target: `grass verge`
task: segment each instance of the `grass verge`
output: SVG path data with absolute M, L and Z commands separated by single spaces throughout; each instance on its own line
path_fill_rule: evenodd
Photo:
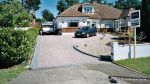
M 132 59 L 122 60 L 116 61 L 114 62 L 130 68 L 143 73 L 150 76 L 150 57 L 146 57 L 142 58 Z
M 24 62 L 24 63 L 14 66 L 10 68 L 4 69 L 0 69 L 0 84 L 5 84 L 6 82 L 11 80 L 16 77 L 21 73 L 26 70 L 25 67 L 27 64 L 27 62 Z

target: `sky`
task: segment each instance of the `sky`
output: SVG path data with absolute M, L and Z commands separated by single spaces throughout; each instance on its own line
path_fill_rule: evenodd
M 41 0 L 41 3 L 40 8 L 37 12 L 36 10 L 36 17 L 38 18 L 42 18 L 42 16 L 41 12 L 45 9 L 46 9 L 50 11 L 51 11 L 52 15 L 53 13 L 55 17 L 57 16 L 58 12 L 56 7 L 57 3 L 58 0 Z M 116 1 L 114 0 L 107 0 L 108 3 L 114 3 Z M 83 1 L 81 0 L 80 0 L 81 2 Z

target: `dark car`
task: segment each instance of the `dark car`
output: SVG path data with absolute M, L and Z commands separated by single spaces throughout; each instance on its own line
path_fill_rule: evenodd
M 97 30 L 95 26 L 85 26 L 83 27 L 82 27 L 78 30 L 75 32 L 75 37 L 86 37 L 87 38 L 91 36 L 96 36 Z

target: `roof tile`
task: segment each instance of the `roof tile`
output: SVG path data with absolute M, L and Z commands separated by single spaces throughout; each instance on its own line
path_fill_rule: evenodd
M 85 14 L 80 11 L 79 12 L 79 8 L 83 7 L 82 6 L 82 4 L 77 4 L 67 9 L 62 13 L 59 15 L 57 16 L 60 17 L 89 17 L 91 19 L 116 19 L 120 18 L 120 16 L 122 12 L 122 11 L 113 7 L 107 5 L 94 3 L 90 5 L 94 6 L 94 10 L 95 10 L 94 14 Z

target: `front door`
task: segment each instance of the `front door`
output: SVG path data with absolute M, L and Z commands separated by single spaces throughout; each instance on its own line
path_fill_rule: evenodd
M 87 26 L 90 26 L 90 21 L 87 21 Z
M 96 22 L 92 22 L 92 26 L 95 26 L 96 28 Z
M 121 23 L 120 25 L 120 20 L 115 20 L 114 23 L 114 27 L 116 32 L 120 31 Z

